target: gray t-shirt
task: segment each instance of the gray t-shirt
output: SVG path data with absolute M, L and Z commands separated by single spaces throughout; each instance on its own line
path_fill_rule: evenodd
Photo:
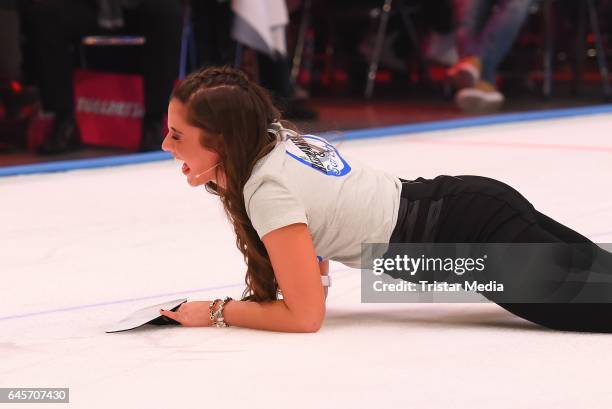
M 301 138 L 292 136 L 277 143 L 273 150 L 257 162 L 244 188 L 244 196 L 247 213 L 260 238 L 271 231 L 295 223 L 307 223 L 319 260 L 334 260 L 354 268 L 361 268 L 361 243 L 388 243 L 396 223 L 402 183 L 399 178 L 369 167 L 353 159 L 349 159 L 323 138 L 304 134 Z

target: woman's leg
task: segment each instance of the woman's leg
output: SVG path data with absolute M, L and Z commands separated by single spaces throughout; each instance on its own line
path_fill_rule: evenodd
M 497 180 L 478 176 L 464 175 L 459 177 L 441 176 L 434 179 L 419 178 L 405 183 L 402 192 L 403 204 L 391 242 L 400 243 L 436 242 L 441 243 L 535 243 L 557 243 L 540 251 L 534 251 L 528 274 L 536 272 L 539 276 L 527 275 L 520 277 L 516 271 L 505 272 L 503 279 L 509 279 L 517 289 L 516 296 L 552 295 L 555 302 L 497 302 L 494 294 L 483 294 L 507 310 L 530 321 L 549 328 L 572 331 L 612 332 L 612 283 L 592 283 L 592 272 L 612 277 L 612 255 L 598 247 L 585 237 L 536 210 L 527 199 L 510 186 Z M 572 302 L 579 293 L 584 294 L 585 288 L 598 297 L 596 303 Z M 497 277 L 488 276 L 487 281 Z
M 481 32 L 488 16 L 491 11 L 493 4 L 492 0 L 455 0 L 455 7 L 457 19 L 457 26 L 456 35 L 459 52 L 461 58 L 472 56 L 479 56 L 481 51 Z
M 180 0 L 149 0 L 140 4 L 134 11 L 138 23 L 136 28 L 145 35 L 146 41 L 144 46 L 143 63 L 144 88 L 145 94 L 145 115 L 156 122 L 161 122 L 162 115 L 166 112 L 168 101 L 175 82 L 178 78 L 181 39 L 182 17 L 183 12 Z
M 479 191 L 491 195 L 491 201 L 472 208 L 472 214 L 486 214 L 485 207 L 499 208 L 487 223 L 486 234 L 479 236 L 479 242 L 488 243 L 534 243 L 534 246 L 543 246 L 535 251 L 529 272 L 538 276 L 525 277 L 526 289 L 532 293 L 551 294 L 555 302 L 520 303 L 497 302 L 505 309 L 527 320 L 552 329 L 571 331 L 604 332 L 612 332 L 612 255 L 600 248 L 584 236 L 536 210 L 520 193 L 510 186 L 494 179 L 470 176 L 459 176 Z M 581 295 L 581 301 L 592 299 L 597 302 L 576 302 Z M 501 188 L 501 193 L 494 193 L 493 186 Z M 506 206 L 499 207 L 497 200 L 502 200 Z M 546 246 L 538 243 L 552 243 L 554 246 Z
M 539 224 L 543 229 L 559 238 L 561 240 L 567 243 L 588 243 L 592 244 L 592 241 L 575 231 L 547 216 L 537 211 L 537 216 Z M 606 274 L 612 274 L 612 253 L 594 244 L 591 246 L 576 246 L 576 249 L 582 249 L 586 248 L 593 249 L 593 264 L 592 268 L 596 271 Z
M 495 84 L 496 80 L 497 69 L 500 64 L 514 43 L 516 38 L 528 15 L 529 8 L 533 0 L 497 0 L 499 11 L 492 13 L 481 34 L 480 52 L 479 56 L 482 63 L 482 78 L 492 84 Z
M 543 254 L 540 258 L 544 263 L 541 270 L 532 272 L 536 274 L 556 274 L 554 282 L 549 281 L 550 289 L 554 289 L 555 298 L 558 302 L 520 303 L 497 303 L 502 307 L 516 315 L 543 326 L 558 330 L 612 333 L 612 254 L 602 249 L 582 235 L 536 210 L 537 223 L 532 225 L 515 238 L 516 243 L 559 243 L 560 247 L 556 246 L 553 256 Z

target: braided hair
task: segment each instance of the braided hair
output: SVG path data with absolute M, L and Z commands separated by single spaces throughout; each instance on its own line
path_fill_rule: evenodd
M 271 151 L 275 145 L 275 137 L 267 132 L 269 124 L 280 119 L 280 112 L 273 104 L 267 91 L 249 79 L 242 71 L 229 67 L 209 67 L 191 74 L 173 90 L 172 96 L 187 106 L 187 119 L 190 124 L 206 131 L 201 133 L 200 142 L 203 147 L 214 151 L 219 155 L 221 164 L 216 171 L 223 171 L 226 182 L 224 189 L 211 181 L 206 184 L 207 191 L 220 197 L 226 214 L 233 226 L 236 236 L 236 246 L 243 255 L 247 268 L 245 279 L 246 288 L 242 296 L 244 301 L 262 301 L 277 300 L 279 289 L 269 257 L 264 245 L 253 226 L 246 211 L 243 193 L 244 187 L 257 161 Z

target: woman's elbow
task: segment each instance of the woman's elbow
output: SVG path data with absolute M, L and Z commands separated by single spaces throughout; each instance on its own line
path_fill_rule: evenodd
M 310 320 L 305 320 L 300 324 L 299 328 L 299 332 L 308 333 L 315 333 L 319 331 L 322 325 L 323 321 L 323 319 L 308 319 Z
M 324 306 L 320 311 L 312 312 L 309 314 L 302 317 L 299 321 L 300 322 L 299 329 L 300 332 L 310 333 L 314 333 L 319 331 L 322 326 L 325 316 L 325 308 Z

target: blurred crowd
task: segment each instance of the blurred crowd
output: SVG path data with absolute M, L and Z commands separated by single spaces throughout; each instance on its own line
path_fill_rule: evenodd
M 497 76 L 500 65 L 511 49 L 529 15 L 547 0 L 319 0 L 0 0 L 0 121 L 24 121 L 40 107 L 40 111 L 54 116 L 53 127 L 46 139 L 37 149 L 38 154 L 56 154 L 79 149 L 81 136 L 75 113 L 73 73 L 82 63 L 83 38 L 94 36 L 141 36 L 145 39 L 139 59 L 139 70 L 144 80 L 144 110 L 139 151 L 158 150 L 162 139 L 163 119 L 172 87 L 187 65 L 187 71 L 210 65 L 251 65 L 251 74 L 271 92 L 276 102 L 289 119 L 316 119 L 317 113 L 307 100 L 308 92 L 301 88 L 299 74 L 292 65 L 297 51 L 302 57 L 312 42 L 305 41 L 308 26 L 334 40 L 336 54 L 353 52 L 370 70 L 382 67 L 400 73 L 406 71 L 407 60 L 416 56 L 426 64 L 435 64 L 446 67 L 446 75 L 454 90 L 454 101 L 460 109 L 470 112 L 490 112 L 500 108 L 505 99 L 497 84 Z M 389 20 L 381 37 L 378 32 L 385 7 L 390 7 Z M 357 71 L 353 79 L 360 86 L 365 85 L 367 72 Z M 357 17 L 350 23 L 353 13 L 357 16 L 366 14 L 371 24 L 370 31 Z M 410 46 L 410 41 L 417 42 L 418 53 L 401 53 Z M 251 60 L 244 59 L 245 50 L 250 50 Z M 113 68 L 112 57 L 104 66 Z M 351 65 L 345 70 L 351 74 Z

